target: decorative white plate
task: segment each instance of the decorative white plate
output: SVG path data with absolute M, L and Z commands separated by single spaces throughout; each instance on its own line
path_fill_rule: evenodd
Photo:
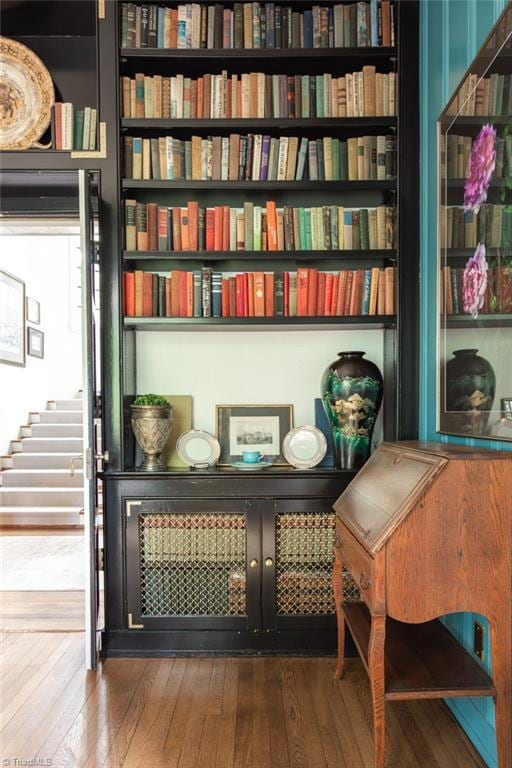
M 283 454 L 286 460 L 293 466 L 299 469 L 309 469 L 314 467 L 322 461 L 326 454 L 327 450 L 327 441 L 323 433 L 317 428 L 313 426 L 305 425 L 294 428 L 289 431 L 285 437 L 283 443 Z
M 220 456 L 220 444 L 218 440 L 208 432 L 201 430 L 191 430 L 182 434 L 178 439 L 176 448 L 179 458 L 188 466 L 196 468 L 205 468 L 216 464 Z
M 49 72 L 36 54 L 26 46 L 14 40 L 0 36 L 0 150 L 22 150 L 34 146 L 50 124 L 51 110 L 54 100 L 54 88 Z
M 229 464 L 233 467 L 245 471 L 255 471 L 264 469 L 272 465 L 272 461 L 261 461 L 253 463 L 239 461 Z

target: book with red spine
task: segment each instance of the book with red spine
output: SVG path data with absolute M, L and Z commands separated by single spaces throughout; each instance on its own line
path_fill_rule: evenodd
M 248 316 L 253 317 L 255 316 L 255 312 L 254 279 L 254 273 L 250 272 L 248 274 Z
M 223 233 L 223 206 L 215 206 L 214 211 L 214 251 L 222 251 Z
M 211 208 L 207 208 L 206 211 L 206 244 L 205 242 L 206 251 L 214 251 L 215 247 L 215 209 Z
M 135 317 L 135 276 L 133 272 L 124 272 L 124 301 L 125 315 L 128 317 Z
M 229 276 L 229 317 L 236 317 L 236 280 L 235 276 Z
M 171 317 L 180 317 L 180 270 L 171 270 Z
M 154 251 L 158 250 L 158 205 L 155 203 L 147 203 L 147 218 L 148 240 L 148 250 Z
M 265 276 L 263 272 L 256 272 L 254 275 L 254 315 L 257 317 L 265 317 Z
M 336 312 L 338 293 L 340 277 L 340 273 L 336 273 L 333 275 L 332 294 L 329 310 L 327 313 L 327 306 L 326 309 L 326 314 L 331 316 L 335 316 Z
M 187 317 L 187 272 L 179 270 L 179 276 L 179 317 Z
M 182 251 L 190 251 L 190 235 L 188 213 L 188 208 L 180 208 L 180 223 L 181 231 Z
M 53 108 L 54 112 L 55 134 L 55 145 L 54 149 L 58 150 L 62 149 L 62 102 L 56 102 Z
M 326 272 L 320 272 L 318 276 L 317 306 L 316 307 L 316 316 L 320 316 L 324 315 L 325 305 L 326 279 Z
M 193 281 L 194 279 L 193 272 L 189 271 L 185 273 L 186 277 L 186 317 L 193 317 L 194 311 L 194 285 Z
M 284 316 L 288 317 L 290 314 L 290 275 L 288 271 L 284 271 Z
M 345 303 L 347 284 L 348 270 L 342 270 L 339 275 L 339 282 L 338 287 L 336 308 L 334 314 L 337 316 L 342 316 L 344 313 L 345 307 Z
M 265 273 L 264 276 L 265 307 L 265 317 L 274 317 L 274 273 Z
M 199 213 L 199 206 L 197 201 L 191 201 L 187 203 L 188 213 L 188 226 L 190 250 L 194 251 L 198 251 L 198 235 Z
M 154 313 L 153 308 L 153 275 L 149 272 L 143 272 L 143 296 L 142 317 L 152 317 Z
M 240 273 L 235 276 L 236 286 L 236 317 L 243 317 L 244 315 L 244 275 Z
M 222 281 L 221 306 L 221 317 L 230 317 L 230 301 L 229 290 L 230 292 L 229 279 L 227 278 L 223 278 Z
M 331 316 L 331 309 L 333 289 L 333 283 L 334 277 L 333 273 L 326 273 L 325 279 L 324 300 L 324 305 L 322 314 L 325 316 Z
M 309 272 L 308 298 L 307 309 L 307 316 L 315 316 L 317 306 L 318 298 L 318 285 L 319 273 L 317 269 L 310 269 Z
M 346 315 L 350 315 L 350 309 L 352 294 L 354 278 L 354 270 L 348 270 L 347 275 L 347 281 L 345 297 L 345 302 L 343 314 Z
M 243 316 L 248 318 L 249 314 L 249 277 L 248 273 L 243 273 Z
M 134 274 L 135 292 L 135 317 L 143 317 L 143 288 L 144 272 L 141 270 L 135 270 Z
M 354 316 L 360 314 L 359 290 L 360 278 L 362 271 L 360 270 L 354 270 L 353 275 L 352 288 L 350 300 L 349 315 Z
M 309 277 L 309 269 L 305 268 L 298 268 L 297 273 L 297 316 L 306 317 L 308 313 L 308 299 Z
M 168 211 L 167 207 L 163 206 L 158 206 L 158 251 L 166 251 L 168 248 Z
M 273 201 L 267 201 L 266 205 L 267 223 L 267 248 L 269 251 L 273 251 L 277 250 L 277 216 L 276 203 Z
M 222 251 L 230 251 L 230 206 L 224 204 L 222 211 Z
M 173 242 L 173 249 L 176 251 L 182 251 L 181 224 L 181 211 L 179 207 L 173 207 L 172 212 L 172 220 Z

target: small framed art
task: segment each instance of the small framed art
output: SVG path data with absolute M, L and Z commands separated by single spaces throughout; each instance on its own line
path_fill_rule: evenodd
M 508 398 L 501 398 L 502 414 L 503 418 L 512 421 L 512 397 Z
M 41 321 L 40 304 L 38 301 L 30 297 L 26 297 L 26 318 L 27 322 L 34 324 L 39 325 Z
M 221 454 L 218 465 L 225 466 L 241 460 L 244 450 L 258 451 L 270 460 L 277 466 L 286 466 L 287 464 L 282 453 L 282 443 L 285 436 L 292 427 L 293 417 L 293 405 L 217 405 L 216 410 L 216 420 L 217 436 L 221 445 Z
M 25 366 L 25 282 L 7 272 L 0 270 L 0 362 L 21 366 Z
M 28 355 L 34 357 L 42 359 L 44 358 L 44 333 L 31 327 L 27 327 L 27 351 Z

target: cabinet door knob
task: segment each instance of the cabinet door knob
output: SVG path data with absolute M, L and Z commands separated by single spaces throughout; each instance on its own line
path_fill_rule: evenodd
M 269 557 L 265 559 L 265 566 L 269 568 L 273 566 L 273 559 Z
M 251 559 L 250 562 L 250 568 L 255 569 L 258 567 L 258 560 L 256 559 Z

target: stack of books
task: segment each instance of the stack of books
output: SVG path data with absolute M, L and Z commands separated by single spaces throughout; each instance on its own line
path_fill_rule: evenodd
M 462 206 L 447 206 L 441 217 L 441 241 L 446 247 L 459 249 L 476 247 L 478 243 L 482 243 L 491 248 L 503 248 L 509 251 L 512 247 L 512 209 L 510 205 L 499 205 L 485 203 L 481 207 L 477 214 L 471 211 L 465 212 Z
M 169 275 L 140 271 L 123 273 L 124 303 L 125 317 L 308 317 L 393 315 L 395 311 L 395 267 L 348 270 L 329 272 L 300 267 L 296 272 L 265 272 L 221 273 L 204 266 L 201 270 L 191 271 L 173 270 Z
M 122 103 L 122 117 L 130 118 L 198 119 L 261 118 L 328 118 L 351 117 L 395 116 L 397 103 L 396 73 L 378 73 L 374 65 L 366 65 L 362 70 L 337 77 L 331 74 L 308 75 L 292 74 L 268 74 L 257 72 L 228 75 L 226 69 L 219 74 L 206 74 L 195 79 L 185 75 L 168 76 L 136 74 L 134 79 L 126 76 L 121 77 Z
M 128 199 L 125 203 L 125 243 L 127 251 L 273 251 L 296 250 L 307 251 L 396 249 L 395 235 L 396 213 L 395 207 L 381 206 L 370 208 L 347 208 L 335 205 L 312 207 L 277 206 L 275 201 L 267 201 L 265 207 L 249 202 L 238 208 L 228 206 L 200 207 L 197 201 L 189 201 L 186 207 L 170 207 Z
M 72 103 L 67 102 L 63 103 L 57 102 L 52 106 L 51 117 L 51 125 L 52 147 L 57 150 L 80 151 L 95 151 L 97 147 L 97 108 L 87 107 L 83 109 L 75 109 Z
M 483 306 L 478 314 L 512 314 L 512 266 L 502 264 L 489 267 L 487 274 L 487 284 L 485 292 Z M 463 279 L 464 267 L 458 268 L 446 266 L 441 269 L 441 284 L 444 288 L 441 292 L 441 311 L 448 315 L 455 314 L 464 314 L 463 285 Z
M 154 138 L 124 137 L 124 178 L 142 179 L 195 180 L 199 181 L 222 180 L 230 181 L 249 180 L 277 181 L 326 180 L 390 180 L 396 177 L 396 138 L 392 135 L 352 137 L 345 141 L 330 137 L 312 139 L 287 136 L 277 138 L 260 134 L 205 137 L 193 136 L 188 141 L 169 136 Z
M 154 4 L 123 3 L 121 19 L 121 44 L 123 48 L 216 49 L 297 49 L 381 46 L 394 46 L 395 40 L 394 7 L 390 0 L 370 0 L 348 4 L 338 3 L 328 7 L 315 5 L 301 13 L 290 7 L 264 2 L 236 2 L 225 7 L 218 3 L 208 6 L 198 3 L 181 4 L 174 8 L 167 8 Z

